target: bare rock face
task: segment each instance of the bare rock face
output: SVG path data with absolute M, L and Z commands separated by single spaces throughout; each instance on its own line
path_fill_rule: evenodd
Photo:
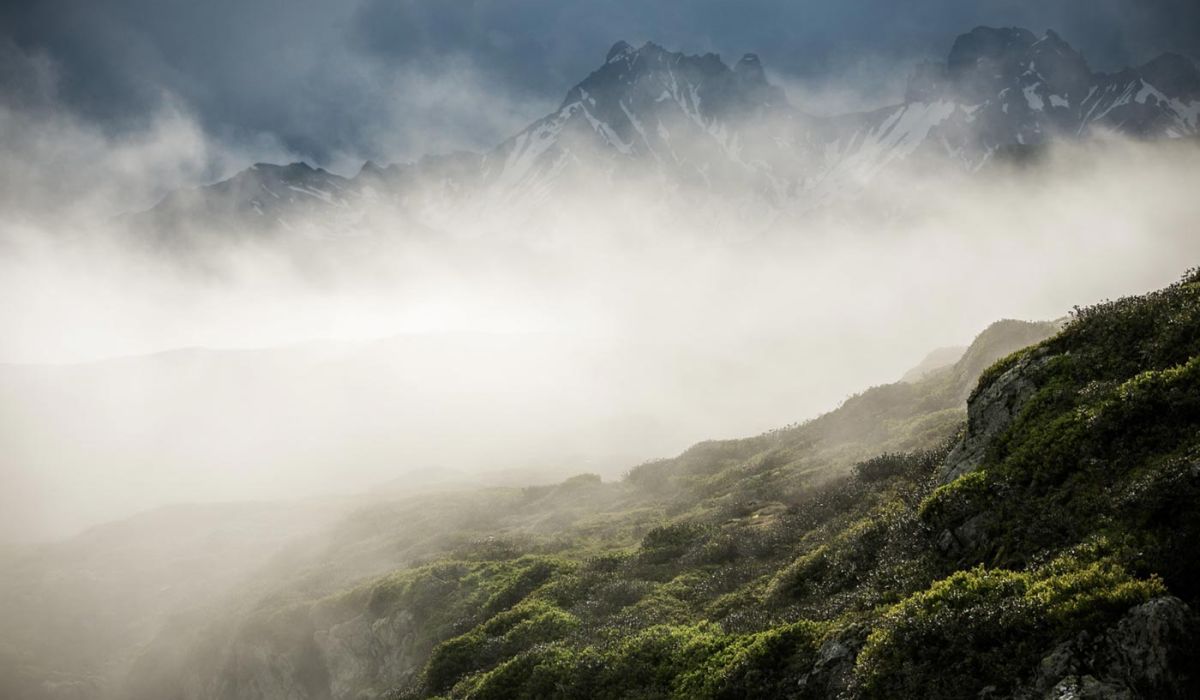
M 274 698 L 294 698 L 298 700 L 312 700 L 326 696 L 323 690 L 326 684 L 322 667 L 313 656 L 309 647 L 285 651 L 261 640 L 238 640 L 227 651 L 222 675 L 211 681 L 201 680 L 195 687 L 186 687 L 180 695 L 191 698 L 235 697 L 250 700 L 270 700 Z
M 328 670 L 330 695 L 334 698 L 361 698 L 363 690 L 373 688 L 382 690 L 402 684 L 419 668 L 420 661 L 411 651 L 416 631 L 411 613 L 402 609 L 394 615 L 373 620 L 361 615 L 316 633 L 315 641 Z
M 966 435 L 947 457 L 940 474 L 940 482 L 946 484 L 976 469 L 982 464 L 988 445 L 1008 428 L 1037 388 L 1031 376 L 1032 372 L 1046 363 L 1050 357 L 1042 352 L 1036 351 L 1022 357 L 1019 361 L 989 384 L 971 400 L 968 406 L 968 422 Z
M 409 610 L 400 609 L 381 616 L 319 611 L 299 617 L 268 635 L 244 635 L 223 650 L 216 669 L 207 669 L 191 679 L 171 679 L 170 687 L 177 698 L 243 698 L 247 700 L 273 700 L 280 698 L 299 700 L 363 700 L 382 697 L 395 688 L 406 685 L 419 670 L 424 659 L 422 651 L 416 649 L 418 626 Z M 160 691 L 137 694 L 141 699 L 164 697 Z
M 825 641 L 818 650 L 812 670 L 799 679 L 798 690 L 800 697 L 842 698 L 852 696 L 851 689 L 855 662 L 858 654 L 865 643 L 868 630 L 865 626 L 851 626 L 846 630 Z
M 986 533 L 995 520 L 991 512 L 983 512 L 975 515 L 957 527 L 945 530 L 937 537 L 936 544 L 942 553 L 951 557 L 967 555 L 976 550 L 986 541 Z
M 1017 694 L 1019 698 L 1074 699 L 1081 700 L 1155 698 L 1167 700 L 1197 697 L 1200 692 L 1200 672 L 1195 645 L 1200 638 L 1200 621 L 1188 606 L 1174 596 L 1161 596 L 1131 609 L 1112 627 L 1093 638 L 1083 635 L 1062 644 L 1042 660 L 1038 675 L 1031 687 Z
M 1008 369 L 985 386 L 969 400 L 967 432 L 947 457 L 939 472 L 940 484 L 947 484 L 981 467 L 992 442 L 1009 428 L 1038 388 L 1034 378 L 1036 371 L 1050 360 L 1052 355 L 1040 347 L 1024 355 Z M 994 523 L 994 514 L 989 511 L 982 511 L 966 517 L 955 527 L 942 531 L 936 540 L 936 545 L 943 554 L 950 556 L 965 556 L 983 545 Z

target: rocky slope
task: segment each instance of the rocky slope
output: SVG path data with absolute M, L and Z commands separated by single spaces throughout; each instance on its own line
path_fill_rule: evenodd
M 430 496 L 360 509 L 318 534 L 305 536 L 226 592 L 192 590 L 196 605 L 179 604 L 147 641 L 120 653 L 131 661 L 120 673 L 82 678 L 73 672 L 70 626 L 83 620 L 27 600 L 20 612 L 32 644 L 60 644 L 62 654 L 31 668 L 15 647 L 2 654 L 6 696 L 38 698 L 106 695 L 125 698 L 601 697 L 1195 697 L 1200 576 L 1192 551 L 1199 532 L 1197 446 L 1200 423 L 1200 272 L 1162 291 L 1078 310 L 1066 325 L 1000 322 L 981 335 L 958 361 L 916 380 L 872 388 L 819 419 L 755 437 L 699 444 L 675 458 L 638 465 L 617 483 L 582 474 L 559 485 Z
M 830 480 L 864 457 L 926 444 L 948 436 L 963 418 L 963 400 L 975 377 L 989 362 L 1052 332 L 1055 325 L 1004 321 L 989 328 L 970 348 L 971 361 L 936 369 L 919 382 L 873 388 L 815 422 L 747 440 L 699 445 L 677 460 L 638 467 L 626 482 L 604 484 L 596 477 L 582 477 L 556 487 L 466 491 L 391 502 L 379 494 L 359 501 L 311 502 L 302 508 L 265 505 L 161 512 L 102 529 L 61 545 L 5 558 L 6 582 L 0 618 L 23 642 L 22 648 L 0 649 L 7 694 L 16 697 L 131 696 L 152 697 L 352 697 L 412 682 L 428 659 L 432 646 L 449 632 L 435 627 L 472 614 L 466 609 L 447 609 L 442 623 L 430 622 L 430 611 L 410 606 L 365 616 L 359 606 L 374 589 L 373 577 L 456 553 L 501 558 L 602 535 L 610 546 L 636 545 L 629 537 L 652 528 L 664 506 L 679 511 L 696 503 L 715 459 L 734 464 L 774 445 L 778 455 L 761 463 L 769 467 L 791 453 L 803 475 L 789 468 L 735 488 L 738 500 L 758 499 L 763 524 L 778 517 L 783 502 L 803 497 L 810 485 Z M 318 616 L 310 618 L 311 602 L 328 597 Z M 103 606 L 110 613 L 92 617 L 87 612 Z
M 1105 697 L 1190 698 L 1200 690 L 1195 642 L 1200 626 L 1195 610 L 1200 583 L 1192 548 L 1199 534 L 1197 440 L 1200 424 L 1200 273 L 1165 290 L 1079 310 L 1057 335 L 991 363 L 1035 332 L 1010 321 L 983 335 L 959 362 L 919 381 L 873 388 L 818 420 L 753 438 L 700 444 L 674 459 L 640 465 L 618 484 L 583 475 L 557 486 L 526 490 L 479 512 L 458 543 L 386 577 L 326 595 L 290 583 L 188 638 L 165 633 L 143 656 L 122 693 L 135 697 L 851 697 Z M 965 429 L 959 400 L 970 391 Z M 989 366 L 976 380 L 969 366 Z

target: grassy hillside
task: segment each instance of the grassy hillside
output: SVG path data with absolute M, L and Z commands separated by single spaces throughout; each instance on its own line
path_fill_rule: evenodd
M 121 693 L 141 697 L 321 697 L 545 694 L 532 669 L 553 658 L 564 676 L 551 681 L 565 696 L 587 695 L 724 695 L 762 675 L 748 666 L 742 681 L 725 666 L 750 664 L 755 654 L 778 655 L 752 663 L 791 668 L 783 677 L 762 678 L 763 688 L 797 683 L 808 657 L 798 656 L 802 642 L 815 652 L 830 640 L 862 636 L 866 615 L 932 583 L 953 569 L 922 544 L 925 533 L 915 514 L 932 487 L 931 477 L 966 416 L 965 401 L 980 372 L 996 359 L 1054 332 L 1058 324 L 1001 321 L 980 335 L 957 364 L 930 373 L 919 381 L 874 387 L 813 421 L 747 439 L 702 443 L 673 459 L 639 465 L 614 484 L 585 474 L 555 486 L 488 491 L 370 509 L 349 520 L 315 551 L 261 578 L 275 584 L 237 598 L 236 615 L 221 615 L 182 619 L 146 650 Z M 368 560 L 396 561 L 399 551 L 408 564 L 384 577 L 341 588 L 341 570 L 357 571 Z M 842 674 L 811 679 L 814 695 Z M 602 668 L 617 669 L 613 678 L 593 677 Z M 197 679 L 181 689 L 179 677 Z
M 972 393 L 970 424 L 956 440 L 945 441 L 957 417 L 951 401 L 981 354 L 970 349 L 958 366 L 916 386 L 878 387 L 812 423 L 750 440 L 703 444 L 673 460 L 640 466 L 625 481 L 640 494 L 663 494 L 659 512 L 667 518 L 630 543 L 638 518 L 626 515 L 570 550 L 505 558 L 461 557 L 397 575 L 363 590 L 368 615 L 435 609 L 445 617 L 416 626 L 440 639 L 419 672 L 395 696 L 500 697 L 961 697 L 1091 693 L 1103 696 L 1189 697 L 1194 693 L 1197 575 L 1194 552 L 1200 529 L 1195 506 L 1200 480 L 1200 275 L 1160 292 L 1079 310 L 1061 334 L 989 367 Z M 862 459 L 849 475 L 830 478 L 834 463 Z
M 1200 542 L 1200 272 L 1160 292 L 1076 310 L 1066 326 L 1002 321 L 981 334 L 959 361 L 912 382 L 874 387 L 815 420 L 751 438 L 702 443 L 672 459 L 638 465 L 617 483 L 582 474 L 558 485 L 427 497 L 364 509 L 270 561 L 247 586 L 169 622 L 110 693 L 133 698 L 408 698 L 1075 697 L 1194 697 L 1199 691 L 1196 542 Z

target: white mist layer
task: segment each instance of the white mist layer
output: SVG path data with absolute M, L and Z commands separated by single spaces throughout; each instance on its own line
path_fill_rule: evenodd
M 896 380 L 932 348 L 964 344 L 999 318 L 1052 319 L 1080 304 L 1163 286 L 1200 259 L 1195 193 L 1200 182 L 1200 155 L 1194 145 L 1114 142 L 1057 149 L 1036 167 L 944 178 L 897 169 L 847 206 L 817 213 L 784 212 L 767 230 L 743 228 L 718 196 L 699 214 L 675 209 L 643 185 L 570 192 L 534 214 L 456 223 L 451 230 L 413 232 L 401 217 L 376 216 L 355 237 L 243 240 L 214 230 L 208 244 L 183 256 L 152 251 L 105 218 L 29 216 L 4 228 L 0 261 L 0 359 L 13 364 L 0 369 L 0 539 L 57 538 L 92 524 L 172 502 L 287 499 L 367 490 L 393 494 L 470 484 L 545 481 L 588 470 L 614 476 L 641 460 L 672 454 L 699 440 L 752 434 L 814 416 L 867 386 Z

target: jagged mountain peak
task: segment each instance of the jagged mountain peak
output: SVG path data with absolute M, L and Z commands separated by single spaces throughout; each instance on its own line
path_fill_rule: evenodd
M 778 141 L 750 135 L 747 125 L 770 114 L 786 122 L 793 112 L 781 89 L 769 82 L 757 54 L 746 54 L 732 68 L 715 53 L 690 55 L 647 42 L 637 49 L 625 41 L 617 41 L 608 52 L 605 63 L 568 91 L 558 110 L 526 128 L 484 158 L 485 180 L 498 190 L 522 189 L 535 198 L 548 196 L 551 182 L 567 168 L 610 171 L 624 162 L 651 162 L 667 181 L 711 184 L 721 178 L 745 178 L 744 174 L 779 156 Z M 760 188 L 759 175 L 752 175 L 752 188 Z
M 683 52 L 674 52 L 652 41 L 646 41 L 638 48 L 623 40 L 618 40 L 613 45 L 606 56 L 605 63 L 622 63 L 631 64 L 636 62 L 640 59 L 645 60 L 652 60 L 663 55 L 675 57 L 683 56 Z M 705 54 L 710 57 L 716 54 Z
M 766 84 L 767 82 L 765 73 L 758 55 L 753 53 L 746 53 L 738 62 L 734 67 L 733 71 L 745 81 Z
M 1040 38 L 1028 29 L 1016 27 L 1002 28 L 978 27 L 956 38 L 945 63 L 945 80 L 955 93 L 965 100 L 979 102 L 996 95 L 1007 88 L 1024 87 L 1038 83 L 1045 85 L 1051 93 L 1081 99 L 1092 79 L 1092 73 L 1082 56 L 1051 29 Z
M 1027 29 L 978 27 L 956 39 L 944 65 L 932 62 L 920 65 L 911 75 L 904 104 L 890 114 L 902 116 L 920 108 L 935 125 L 923 129 L 914 139 L 941 141 L 943 147 L 931 146 L 932 150 L 949 154 L 971 167 L 977 167 L 999 150 L 1034 146 L 1056 138 L 1081 137 L 1100 129 L 1140 138 L 1173 138 L 1196 133 L 1200 126 L 1200 77 L 1194 64 L 1179 55 L 1164 55 L 1139 68 L 1130 68 L 1112 75 L 1092 72 L 1083 56 L 1052 29 L 1039 37 Z
M 1162 59 L 1119 81 L 1093 72 L 1082 55 L 1052 29 L 1039 35 L 1023 27 L 980 27 L 956 37 L 945 61 L 922 64 L 912 74 L 904 103 L 854 115 L 815 120 L 791 106 L 780 88 L 771 84 L 758 55 L 749 52 L 731 66 L 714 53 L 690 55 L 647 42 L 638 48 L 623 40 L 613 44 L 603 65 L 570 90 L 557 112 L 535 123 L 485 158 L 490 182 L 546 197 L 563 169 L 597 166 L 608 173 L 617 162 L 640 161 L 670 182 L 698 182 L 713 189 L 738 181 L 733 190 L 763 197 L 768 208 L 803 191 L 824 202 L 851 195 L 886 168 L 913 155 L 947 157 L 971 170 L 979 167 L 999 150 L 1035 146 L 1053 138 L 1083 136 L 1095 126 L 1141 137 L 1173 137 L 1197 132 L 1200 98 L 1189 97 L 1195 68 L 1177 57 Z M 1148 89 L 1141 73 L 1154 73 L 1168 89 Z
M 564 106 L 577 99 L 580 87 L 592 93 L 613 85 L 633 85 L 644 77 L 675 70 L 692 71 L 711 76 L 729 72 L 730 68 L 723 63 L 718 55 L 710 53 L 699 56 L 690 56 L 680 52 L 672 52 L 659 45 L 649 41 L 637 48 L 622 40 L 615 43 L 606 56 L 605 63 L 573 88 L 563 102 Z
M 302 161 L 295 161 L 290 163 L 281 165 L 264 162 L 257 162 L 252 165 L 250 169 L 255 170 L 280 171 L 312 171 L 321 169 L 319 168 L 314 168 L 306 162 Z
M 677 99 L 681 90 L 690 93 L 693 109 L 708 118 L 718 114 L 757 109 L 766 106 L 783 106 L 786 102 L 782 90 L 768 82 L 759 56 L 748 52 L 731 68 L 715 53 L 692 55 L 670 50 L 652 42 L 647 42 L 637 49 L 625 41 L 617 41 L 611 48 L 603 65 L 569 91 L 560 105 L 560 110 L 578 103 L 586 103 L 601 111 L 616 112 L 611 102 L 621 102 L 628 108 L 635 102 L 662 101 L 665 94 Z
M 1014 61 L 1038 40 L 1031 30 L 1017 27 L 999 28 L 980 26 L 957 37 L 952 47 L 947 60 L 947 68 L 952 78 L 964 73 L 977 70 L 986 65 L 990 67 Z
M 344 183 L 345 179 L 318 167 L 314 167 L 302 161 L 281 165 L 259 162 L 234 176 L 229 182 L 254 183 L 255 186 L 267 186 L 278 185 L 300 187 L 315 185 L 326 189 L 329 182 Z M 224 183 L 219 183 L 213 187 L 219 186 Z
M 360 178 L 366 176 L 381 176 L 386 172 L 386 168 L 369 159 L 364 162 L 357 175 L 356 178 Z
M 1093 74 L 1084 57 L 1052 30 L 1047 30 L 1046 34 L 1028 49 L 1028 65 L 1024 72 L 1029 74 L 1044 82 L 1053 93 L 1063 95 L 1069 98 L 1080 98 L 1088 89 L 1093 80 Z
M 605 60 L 606 63 L 618 60 L 634 51 L 633 47 L 628 43 L 622 40 L 618 40 L 609 51 Z
M 1164 93 L 1180 99 L 1200 98 L 1200 69 L 1189 59 L 1179 54 L 1167 52 L 1162 54 L 1136 69 L 1143 79 Z
M 1170 138 L 1200 134 L 1200 70 L 1186 57 L 1166 53 L 1143 65 L 1112 74 L 1094 73 L 1080 53 L 1052 29 L 1040 35 L 1021 27 L 978 27 L 957 37 L 944 60 L 919 64 L 911 74 L 904 102 L 863 112 L 815 119 L 791 106 L 781 88 L 771 83 L 759 55 L 748 52 L 730 66 L 716 53 L 688 54 L 648 41 L 636 46 L 622 39 L 611 46 L 603 63 L 568 91 L 557 109 L 483 154 L 453 154 L 384 167 L 369 162 L 351 181 L 303 163 L 278 166 L 261 163 L 223 183 L 204 188 L 199 197 L 231 200 L 219 208 L 251 213 L 265 222 L 298 220 L 284 206 L 330 204 L 340 209 L 379 199 L 430 211 L 449 202 L 478 204 L 472 211 L 516 207 L 553 198 L 561 182 L 649 175 L 669 192 L 694 185 L 734 196 L 768 220 L 781 205 L 818 206 L 855 197 L 878 174 L 911 157 L 936 157 L 970 170 L 978 169 L 997 152 L 1036 146 L 1054 138 L 1082 138 L 1097 128 L 1139 138 Z M 158 208 L 194 208 L 193 197 L 174 197 Z
M 905 102 L 929 102 L 940 99 L 951 99 L 968 104 L 978 104 L 1001 97 L 1005 91 L 1041 85 L 1045 93 L 1058 95 L 1068 101 L 1082 99 L 1094 81 L 1094 76 L 1083 57 L 1055 32 L 1049 29 L 1040 39 L 1027 29 L 979 27 L 957 37 L 944 63 L 929 61 L 917 65 L 910 75 Z

